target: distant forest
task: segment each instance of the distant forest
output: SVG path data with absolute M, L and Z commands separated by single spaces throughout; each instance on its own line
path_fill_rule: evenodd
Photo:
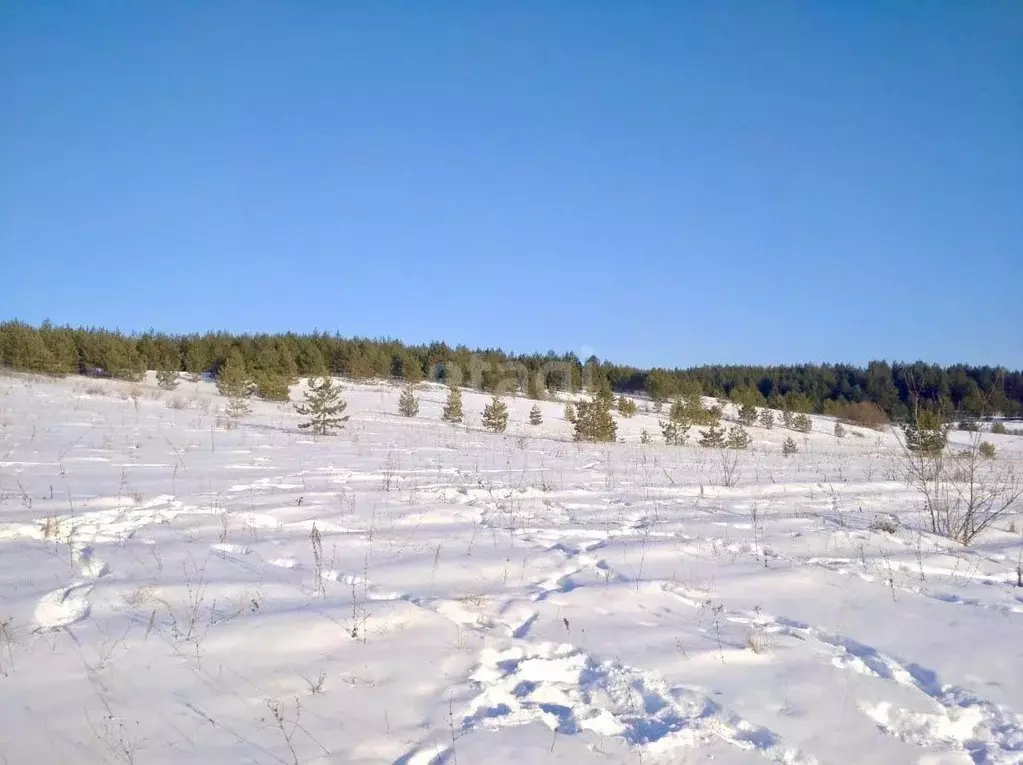
M 154 332 L 132 335 L 93 328 L 57 327 L 47 323 L 37 328 L 18 321 L 0 322 L 0 366 L 50 375 L 99 374 L 138 381 L 147 369 L 216 374 L 230 355 L 240 355 L 249 374 L 289 378 L 330 374 L 354 379 L 397 378 L 416 383 L 425 379 L 475 385 L 483 390 L 506 389 L 510 378 L 532 395 L 540 395 L 537 385 L 552 390 L 574 390 L 607 382 L 617 393 L 645 393 L 655 400 L 667 400 L 698 387 L 706 395 L 797 411 L 832 413 L 849 403 L 872 402 L 897 421 L 920 409 L 937 410 L 948 416 L 1023 415 L 1023 372 L 996 367 L 872 361 L 865 368 L 847 364 L 802 364 L 775 366 L 712 365 L 681 369 L 640 369 L 594 358 L 581 359 L 573 353 L 511 354 L 498 349 L 471 349 L 439 342 L 411 346 L 394 339 L 347 338 L 330 334 L 269 334 L 235 335 L 224 332 L 173 336 Z

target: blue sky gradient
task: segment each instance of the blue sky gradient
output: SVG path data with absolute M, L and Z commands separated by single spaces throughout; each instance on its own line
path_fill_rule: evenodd
M 329 331 L 530 351 L 555 348 L 644 366 L 893 359 L 1023 365 L 1023 3 L 1015 2 L 596 2 L 456 3 L 210 2 L 4 3 L 0 16 L 0 317 L 138 330 Z

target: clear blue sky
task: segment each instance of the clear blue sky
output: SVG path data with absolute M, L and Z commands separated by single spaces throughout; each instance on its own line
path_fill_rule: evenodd
M 1023 2 L 573 2 L 149 2 L 39 3 L 23 0 L 0 5 L 0 318 L 118 327 L 124 330 L 313 330 L 534 350 L 575 350 L 626 363 L 673 366 L 718 362 L 866 361 L 872 358 L 1023 365 Z

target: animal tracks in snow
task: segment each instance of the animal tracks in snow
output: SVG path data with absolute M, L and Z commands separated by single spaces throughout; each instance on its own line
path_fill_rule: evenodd
M 676 749 L 696 746 L 714 737 L 736 747 L 756 752 L 772 762 L 794 765 L 811 765 L 816 760 L 782 744 L 777 734 L 725 710 L 701 692 L 681 687 L 669 687 L 655 675 L 614 662 L 600 662 L 570 644 L 539 643 L 513 646 L 504 650 L 484 649 L 470 679 L 478 690 L 461 722 L 463 728 L 481 727 L 492 728 L 540 721 L 559 734 L 571 735 L 589 731 L 602 736 L 617 737 L 633 747 L 638 747 L 657 755 L 668 755 Z
M 827 647 L 832 655 L 832 663 L 837 667 L 915 688 L 937 703 L 939 711 L 933 714 L 913 712 L 899 708 L 887 702 L 861 704 L 861 708 L 885 732 L 920 746 L 948 746 L 966 751 L 977 765 L 1018 765 L 1023 762 L 1023 720 L 1010 710 L 983 699 L 965 688 L 941 683 L 936 673 L 915 663 L 905 663 L 863 643 L 799 622 L 782 618 L 774 618 L 778 631 L 803 639 L 811 639 Z
M 92 589 L 92 585 L 85 583 L 76 583 L 66 587 L 55 590 L 43 596 L 37 603 L 34 614 L 34 620 L 38 631 L 44 631 L 64 628 L 81 620 L 88 616 L 91 604 L 87 598 Z

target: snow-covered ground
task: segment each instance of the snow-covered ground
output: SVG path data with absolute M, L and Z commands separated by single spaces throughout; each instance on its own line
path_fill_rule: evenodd
M 291 407 L 264 403 L 236 430 L 217 423 L 223 401 L 210 383 L 184 383 L 173 393 L 108 381 L 3 377 L 0 381 L 0 763 L 459 763 L 854 763 L 1023 764 L 1023 590 L 1014 586 L 1023 522 L 1007 518 L 969 550 L 921 531 L 920 499 L 897 479 L 895 437 L 857 429 L 839 441 L 829 418 L 815 417 L 811 435 L 752 427 L 753 447 L 728 465 L 735 452 L 663 446 L 653 413 L 618 421 L 623 444 L 575 445 L 560 402 L 543 402 L 544 424 L 528 425 L 529 400 L 508 398 L 511 424 L 503 436 L 478 429 L 485 396 L 464 394 L 468 428 L 440 422 L 444 388 L 424 384 L 419 418 L 397 417 L 397 386 L 347 384 L 349 426 L 339 437 L 315 438 L 299 431 Z M 1001 460 L 1023 460 L 1023 437 L 992 435 Z M 784 458 L 780 446 L 793 435 L 800 453 Z M 638 443 L 645 428 L 657 443 Z

